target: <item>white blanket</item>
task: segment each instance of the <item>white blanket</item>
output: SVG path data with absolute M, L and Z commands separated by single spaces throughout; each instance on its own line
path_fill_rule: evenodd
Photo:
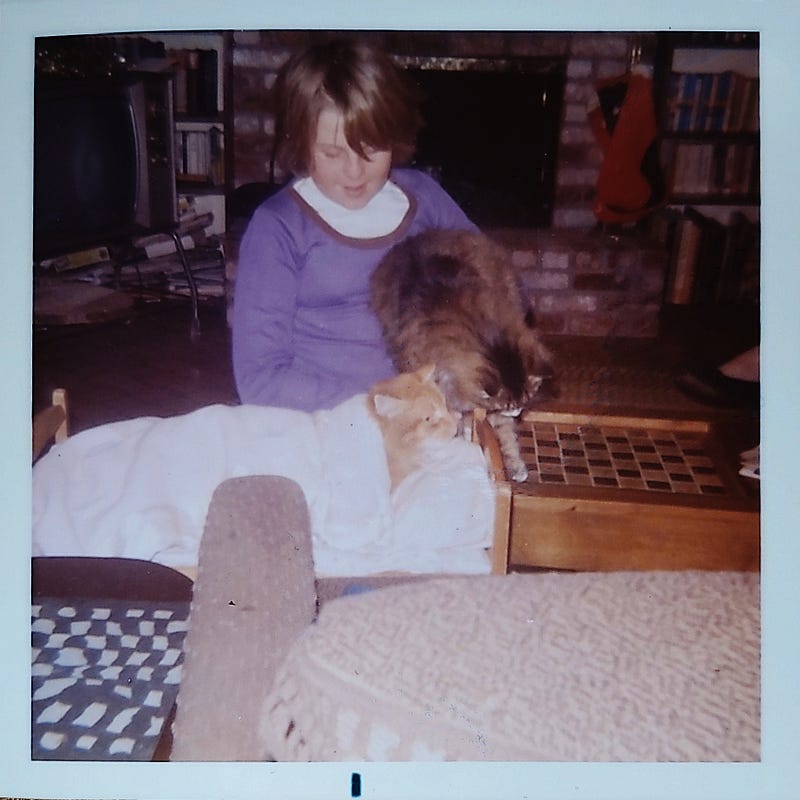
M 167 418 L 148 417 L 107 424 L 79 433 L 51 449 L 33 468 L 33 556 L 113 556 L 150 560 L 174 567 L 195 566 L 206 513 L 214 489 L 225 479 L 253 475 L 280 475 L 297 481 L 309 506 L 316 572 L 325 576 L 366 575 L 385 571 L 481 573 L 490 571 L 485 548 L 490 545 L 494 510 L 493 492 L 479 447 L 456 438 L 427 452 L 424 467 L 391 492 L 381 433 L 367 409 L 364 395 L 359 395 L 328 411 L 305 412 L 256 406 L 210 406 L 182 416 Z

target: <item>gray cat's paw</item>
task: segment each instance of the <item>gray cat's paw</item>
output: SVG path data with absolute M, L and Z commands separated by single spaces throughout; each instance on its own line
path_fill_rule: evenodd
M 527 480 L 529 473 L 527 468 L 523 462 L 509 469 L 510 477 L 512 481 L 519 482 L 523 482 Z

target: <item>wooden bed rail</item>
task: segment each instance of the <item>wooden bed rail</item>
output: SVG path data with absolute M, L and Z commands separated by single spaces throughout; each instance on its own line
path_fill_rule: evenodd
M 53 391 L 51 399 L 51 405 L 36 414 L 33 419 L 32 428 L 32 461 L 36 461 L 50 441 L 60 442 L 68 437 L 68 412 L 66 390 L 62 388 L 58 388 Z
M 491 554 L 491 574 L 505 575 L 508 569 L 509 545 L 512 504 L 511 487 L 506 478 L 505 469 L 499 443 L 494 432 L 486 419 L 485 409 L 475 409 L 472 418 L 472 437 L 482 448 L 495 489 L 495 516 Z

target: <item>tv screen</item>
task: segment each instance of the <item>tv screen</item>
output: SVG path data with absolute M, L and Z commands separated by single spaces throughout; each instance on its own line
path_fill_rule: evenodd
M 136 139 L 130 105 L 126 96 L 117 92 L 90 92 L 72 91 L 53 95 L 38 107 L 36 116 L 34 213 L 37 241 L 63 242 L 66 247 L 72 241 L 79 245 L 87 237 L 113 235 L 133 219 L 136 200 Z
M 175 223 L 174 163 L 172 149 L 171 85 L 163 75 L 149 75 L 104 81 L 71 79 L 37 82 L 34 125 L 34 260 L 103 245 L 112 245 L 129 237 L 167 228 Z

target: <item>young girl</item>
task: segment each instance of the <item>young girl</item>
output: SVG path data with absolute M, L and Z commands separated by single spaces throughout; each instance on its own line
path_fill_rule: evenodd
M 282 133 L 278 153 L 279 163 L 295 176 L 286 186 L 259 206 L 252 218 L 240 247 L 233 313 L 233 367 L 241 402 L 309 410 L 330 408 L 395 372 L 377 321 L 369 305 L 369 279 L 375 267 L 390 248 L 407 237 L 432 228 L 476 229 L 474 225 L 436 182 L 422 172 L 396 166 L 410 158 L 421 122 L 414 92 L 388 56 L 364 43 L 336 41 L 311 47 L 288 60 L 275 87 Z

